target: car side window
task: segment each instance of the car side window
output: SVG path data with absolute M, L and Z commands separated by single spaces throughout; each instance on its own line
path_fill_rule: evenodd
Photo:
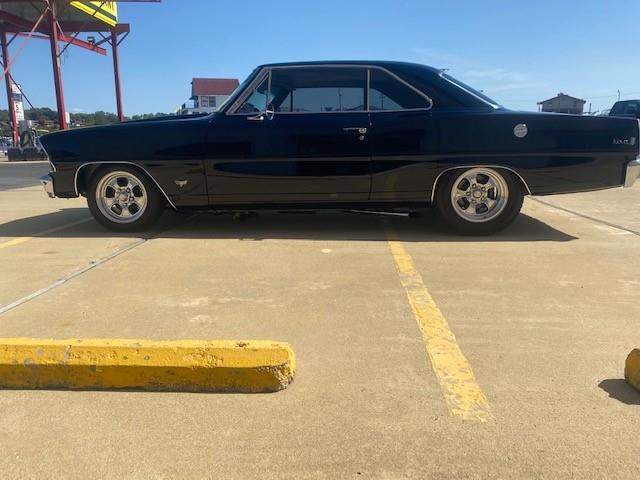
M 366 69 L 362 68 L 336 67 L 303 67 L 301 68 L 282 68 L 273 70 L 271 80 L 271 105 L 276 112 L 305 113 L 321 113 L 365 111 Z
M 269 77 L 267 76 L 254 90 L 240 107 L 238 108 L 237 113 L 259 113 L 264 111 L 267 106 L 267 99 L 269 84 Z
M 371 111 L 397 110 L 406 109 L 421 109 L 430 107 L 429 101 L 422 95 L 411 88 L 385 72 L 377 69 L 370 69 L 369 107 Z

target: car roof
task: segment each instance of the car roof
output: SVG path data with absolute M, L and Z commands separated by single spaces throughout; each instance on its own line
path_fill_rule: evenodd
M 371 60 L 367 61 L 363 60 L 327 60 L 323 61 L 314 61 L 292 62 L 270 63 L 261 65 L 257 68 L 274 67 L 284 67 L 307 66 L 341 65 L 368 66 L 378 66 L 392 70 L 396 67 L 401 67 L 413 69 L 428 69 L 435 73 L 439 73 L 442 70 L 433 67 L 421 64 L 408 62 Z

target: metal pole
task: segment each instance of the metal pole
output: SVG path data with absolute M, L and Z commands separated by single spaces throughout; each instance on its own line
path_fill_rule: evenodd
M 49 20 L 50 34 L 50 41 L 52 62 L 58 114 L 59 126 L 61 130 L 67 129 L 66 113 L 63 90 L 62 79 L 58 41 L 58 30 L 56 18 L 55 6 L 54 2 L 50 2 L 50 11 L 48 16 Z
M 13 147 L 18 146 L 19 141 L 19 137 L 15 106 L 13 100 L 12 82 L 10 72 L 8 69 L 5 75 L 5 83 L 7 96 L 9 116 L 9 120 L 12 132 L 13 140 Z M 2 54 L 2 61 L 5 68 L 10 65 L 10 61 L 7 41 L 6 32 L 2 31 L 0 37 L 0 42 Z
M 116 29 L 112 27 L 111 32 L 111 39 L 115 86 L 117 109 L 118 121 L 123 123 L 124 119 L 124 114 L 123 110 L 121 89 L 120 76 L 119 62 L 118 51 L 118 41 Z

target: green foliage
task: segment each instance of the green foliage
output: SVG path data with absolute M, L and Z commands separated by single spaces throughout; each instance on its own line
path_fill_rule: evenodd
M 149 113 L 138 115 L 133 115 L 130 120 L 139 120 L 167 116 L 172 115 L 167 113 L 158 112 L 156 113 Z
M 98 111 L 93 113 L 70 113 L 70 128 L 86 127 L 112 124 L 118 121 L 116 114 L 102 111 Z M 37 122 L 37 128 L 52 131 L 58 130 L 57 112 L 49 108 L 45 107 L 25 110 L 25 118 Z M 8 110 L 0 110 L 0 136 L 11 136 Z M 171 115 L 166 113 L 157 112 L 125 117 L 125 120 L 137 120 Z

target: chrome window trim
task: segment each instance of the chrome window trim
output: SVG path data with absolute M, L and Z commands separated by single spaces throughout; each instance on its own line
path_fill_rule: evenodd
M 479 96 L 473 92 L 459 85 L 442 74 L 445 72 L 440 72 L 438 75 L 444 80 L 459 89 L 474 97 L 479 100 L 495 109 L 500 108 L 500 105 L 494 104 L 490 102 Z
M 432 109 L 434 105 L 433 100 L 429 96 L 394 73 L 383 67 L 373 66 L 369 66 L 369 72 L 371 68 L 375 68 L 384 72 L 389 75 L 393 78 L 406 86 L 424 98 L 429 102 L 429 106 L 424 108 L 401 109 L 391 110 L 375 110 L 372 112 L 396 111 L 420 110 L 424 110 L 428 111 Z M 369 105 L 367 105 L 367 112 L 371 112 L 369 109 Z M 370 87 L 370 83 L 368 89 L 368 91 Z
M 80 170 L 86 166 L 91 165 L 102 165 L 119 164 L 123 164 L 132 165 L 142 170 L 155 184 L 161 192 L 165 197 L 167 201 L 174 210 L 177 210 L 177 208 L 164 190 L 151 174 L 143 167 L 136 163 L 124 161 L 105 161 L 103 162 L 87 162 L 80 165 L 77 169 L 74 175 L 74 188 L 76 196 L 79 196 L 78 183 L 77 184 L 78 177 Z
M 270 69 L 266 68 L 262 68 L 258 73 L 252 82 L 248 85 L 244 91 L 240 93 L 235 101 L 229 106 L 225 112 L 225 115 L 255 115 L 255 113 L 234 113 L 246 100 L 258 85 L 264 81 L 265 76 L 270 74 Z
M 531 189 L 529 187 L 527 183 L 521 175 L 516 171 L 512 168 L 500 165 L 482 164 L 476 164 L 474 165 L 466 165 L 451 167 L 441 172 L 436 178 L 433 184 L 431 192 L 430 203 L 433 204 L 436 190 L 438 182 L 442 176 L 446 173 L 457 169 L 480 168 L 488 168 L 501 169 L 509 171 L 517 176 L 521 180 L 527 191 L 527 195 L 532 195 Z
M 365 106 L 366 112 L 370 112 L 370 102 L 371 76 L 371 69 L 367 68 L 366 82 L 365 101 Z
M 251 113 L 238 113 L 237 111 L 253 90 L 264 80 L 264 76 L 268 74 L 271 79 L 271 71 L 281 69 L 314 68 L 355 68 L 366 69 L 367 75 L 366 91 L 365 92 L 366 109 L 358 111 L 305 112 L 276 112 L 277 115 L 286 114 L 313 114 L 368 113 L 391 112 L 418 111 L 430 111 L 433 107 L 433 100 L 427 95 L 386 68 L 381 66 L 366 64 L 332 64 L 293 65 L 289 65 L 265 67 L 260 71 L 254 80 L 230 107 L 225 111 L 225 115 L 255 115 L 255 112 Z M 371 111 L 368 105 L 370 81 L 370 69 L 376 69 L 384 72 L 403 84 L 427 100 L 430 106 L 423 108 L 384 110 L 377 110 Z M 267 97 L 270 95 L 271 80 L 269 80 L 269 89 Z

